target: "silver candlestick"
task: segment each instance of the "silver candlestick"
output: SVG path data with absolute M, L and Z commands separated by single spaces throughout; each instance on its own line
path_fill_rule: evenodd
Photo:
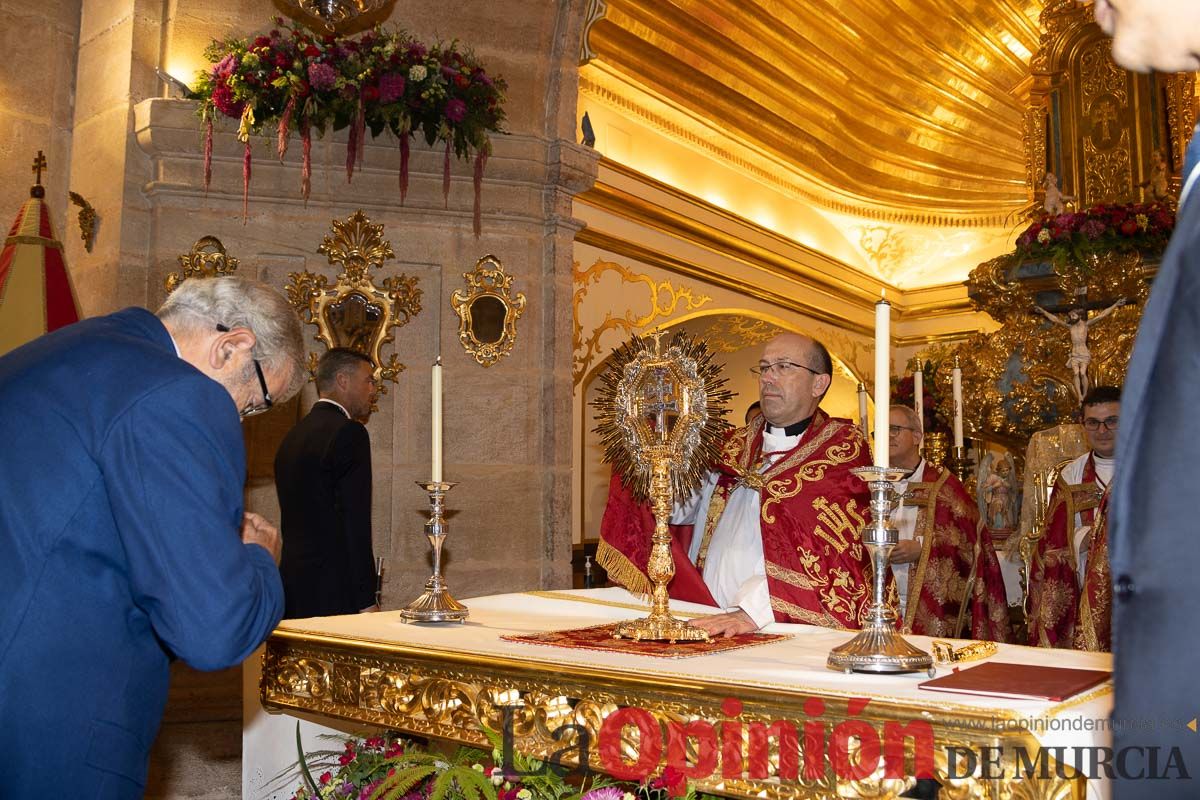
M 426 584 L 424 592 L 399 613 L 404 622 L 435 622 L 454 621 L 463 622 L 468 616 L 470 610 L 452 597 L 441 573 L 441 551 L 448 527 L 444 518 L 444 496 L 456 483 L 436 481 L 416 482 L 430 495 L 430 518 L 424 525 L 426 535 L 433 549 L 433 572 Z
M 907 475 L 907 470 L 873 466 L 856 468 L 852 472 L 868 483 L 871 493 L 871 521 L 862 528 L 861 537 L 870 554 L 873 567 L 873 600 L 867 625 L 850 641 L 833 649 L 826 660 L 829 668 L 845 672 L 900 673 L 927 671 L 931 676 L 935 673 L 931 656 L 907 642 L 896 630 L 896 612 L 885 603 L 884 590 L 889 567 L 889 557 L 899 538 L 898 531 L 891 523 L 890 516 L 896 493 L 894 485 Z

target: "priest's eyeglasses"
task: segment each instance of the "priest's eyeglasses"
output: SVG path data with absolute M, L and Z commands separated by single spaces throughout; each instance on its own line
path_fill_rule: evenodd
M 1119 421 L 1119 416 L 1111 416 L 1102 420 L 1094 418 L 1088 418 L 1083 420 L 1083 426 L 1089 431 L 1098 431 L 1102 425 L 1106 429 L 1110 431 L 1114 431 L 1118 429 Z
M 265 412 L 273 406 L 273 400 L 270 394 L 263 370 L 258 359 L 251 359 L 258 379 L 263 400 L 256 404 L 249 403 L 238 412 L 242 420 Z M 215 328 L 221 333 L 230 332 L 230 327 L 218 323 Z
M 807 366 L 793 362 L 787 361 L 781 361 L 768 364 L 760 364 L 750 368 L 750 372 L 757 376 L 769 376 L 772 372 L 781 377 L 792 373 L 794 369 L 801 369 L 806 370 L 814 375 L 818 375 L 822 373 Z

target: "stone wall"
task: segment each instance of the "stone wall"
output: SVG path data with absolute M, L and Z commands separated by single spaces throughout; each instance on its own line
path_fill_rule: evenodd
M 56 234 L 61 238 L 79 237 L 75 214 L 68 215 L 68 182 L 70 167 L 76 61 L 79 35 L 81 0 L 47 0 L 33 4 L 24 0 L 0 0 L 0 49 L 5 55 L 5 67 L 0 73 L 0 221 L 6 232 L 20 205 L 29 197 L 29 187 L 33 184 L 32 160 L 38 150 L 44 151 L 50 169 L 42 176 Z

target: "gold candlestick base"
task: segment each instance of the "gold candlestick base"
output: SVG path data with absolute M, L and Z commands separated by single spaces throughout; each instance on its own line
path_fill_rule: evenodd
M 961 447 L 952 447 L 951 454 L 946 465 L 949 470 L 953 474 L 965 485 L 967 482 L 973 463 L 967 454 L 967 448 L 963 446 Z
M 425 524 L 425 533 L 433 549 L 433 572 L 426 584 L 424 592 L 399 613 L 404 622 L 426 623 L 452 621 L 463 622 L 469 615 L 468 608 L 453 598 L 441 574 L 441 551 L 448 527 L 444 518 L 444 496 L 456 484 L 448 482 L 416 482 L 429 494 L 431 508 L 430 519 Z

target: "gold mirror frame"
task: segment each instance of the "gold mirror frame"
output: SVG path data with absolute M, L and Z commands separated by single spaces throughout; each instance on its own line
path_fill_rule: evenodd
M 168 294 L 174 291 L 184 280 L 195 277 L 217 277 L 235 274 L 239 265 L 239 259 L 228 256 L 227 252 L 223 244 L 217 237 L 206 235 L 197 240 L 189 253 L 178 257 L 182 271 L 169 273 L 165 279 L 164 284 Z
M 465 288 L 455 290 L 452 295 L 452 307 L 460 319 L 459 339 L 466 352 L 484 367 L 489 367 L 512 350 L 516 337 L 516 322 L 525 310 L 526 300 L 524 293 L 511 293 L 513 277 L 507 274 L 499 260 L 490 254 L 479 259 L 471 272 L 462 273 L 467 283 Z M 478 338 L 473 318 L 475 304 L 485 299 L 503 305 L 504 314 L 499 333 L 497 341 L 483 341 Z
M 418 278 L 402 274 L 386 277 L 377 288 L 368 270 L 381 268 L 384 261 L 395 257 L 390 242 L 383 238 L 383 224 L 372 224 L 361 209 L 344 221 L 332 220 L 332 235 L 327 235 L 317 250 L 342 269 L 335 285 L 329 288 L 327 277 L 308 272 L 288 274 L 289 282 L 284 288 L 290 303 L 299 310 L 304 321 L 319 328 L 315 337 L 329 348 L 347 346 L 366 354 L 375 366 L 374 375 L 382 393 L 386 393 L 385 379 L 397 384 L 397 377 L 406 367 L 398 361 L 394 352 L 385 362 L 382 353 L 383 346 L 394 341 L 394 329 L 408 323 L 421 309 L 422 290 L 417 287 Z M 350 301 L 360 302 L 378 313 L 378 319 L 367 319 L 352 341 L 339 341 L 346 334 L 336 329 L 329 314 Z M 319 358 L 314 352 L 309 358 L 309 370 L 314 373 Z

